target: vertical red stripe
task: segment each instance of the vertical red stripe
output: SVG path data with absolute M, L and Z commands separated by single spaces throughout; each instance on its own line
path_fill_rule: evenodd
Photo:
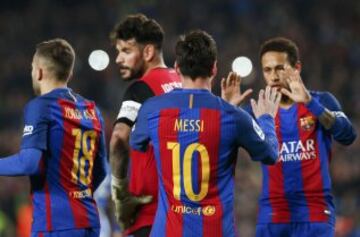
M 303 188 L 304 194 L 309 210 L 309 215 L 310 221 L 328 221 L 328 216 L 324 212 L 327 208 L 326 202 L 324 197 L 323 188 L 323 184 L 321 172 L 321 164 L 318 145 L 317 139 L 316 120 L 315 116 L 309 111 L 306 108 L 303 104 L 300 104 L 298 110 L 298 126 L 299 136 L 302 143 L 305 148 L 306 149 L 311 147 L 307 147 L 308 142 L 312 139 L 315 151 L 308 150 L 307 152 L 315 152 L 315 159 L 302 159 L 301 164 L 303 183 Z
M 46 226 L 46 230 L 48 231 L 52 231 L 52 221 L 51 214 L 52 216 L 51 207 L 51 202 L 49 188 L 46 176 L 46 165 L 44 156 L 43 154 L 39 163 L 39 169 L 42 181 L 44 181 L 44 185 L 45 201 L 45 210 Z M 33 194 L 32 197 L 33 199 Z
M 183 219 L 181 213 L 175 213 L 172 209 L 172 205 L 177 206 L 182 206 L 181 201 L 175 199 L 173 195 L 173 190 L 174 184 L 173 184 L 172 157 L 172 151 L 167 148 L 167 142 L 178 142 L 178 135 L 174 128 L 175 121 L 179 118 L 179 109 L 169 109 L 160 111 L 159 128 L 158 132 L 160 149 L 161 165 L 161 174 L 165 191 L 165 192 L 170 195 L 166 195 L 169 202 L 169 209 L 167 213 L 166 224 L 165 236 L 182 237 L 183 229 Z
M 276 165 L 267 166 L 268 170 L 269 177 L 268 179 L 269 183 L 268 188 L 269 186 L 269 197 L 271 205 L 273 215 L 272 216 L 272 222 L 276 223 L 289 222 L 290 220 L 290 213 L 288 203 L 286 199 L 285 194 L 283 170 L 283 163 L 279 161 Z M 280 114 L 279 110 L 275 119 L 275 124 L 276 134 L 278 139 L 279 145 L 279 149 L 281 149 L 282 139 L 281 133 Z
M 44 236 L 42 232 L 38 232 L 38 237 L 44 237 Z
M 79 191 L 78 185 L 73 183 L 71 180 L 71 173 L 73 166 L 73 157 L 75 145 L 75 138 L 72 134 L 72 130 L 80 127 L 80 120 L 74 117 L 70 118 L 67 118 L 65 108 L 75 109 L 76 108 L 75 104 L 70 101 L 60 99 L 58 102 L 62 110 L 63 118 L 63 127 L 64 131 L 63 138 L 63 147 L 61 152 L 60 167 L 60 172 L 59 170 L 60 177 L 60 181 L 63 187 L 69 196 L 68 198 L 72 211 L 76 228 L 81 228 L 89 226 L 89 222 L 87 216 L 87 211 L 84 205 L 82 204 L 80 199 L 72 198 L 69 194 L 73 191 Z
M 46 181 L 45 183 L 44 191 L 45 193 L 45 199 L 46 217 L 46 227 L 47 231 L 52 231 L 52 226 L 51 213 L 52 215 L 51 208 L 51 201 L 49 191 L 48 183 Z
M 201 121 L 204 121 L 204 129 L 199 135 L 199 143 L 203 144 L 207 148 L 209 156 L 210 162 L 210 173 L 209 188 L 208 193 L 206 197 L 206 201 L 202 201 L 201 204 L 203 211 L 211 206 L 215 207 L 215 214 L 203 214 L 203 236 L 222 236 L 223 212 L 222 204 L 219 196 L 219 192 L 217 184 L 218 180 L 219 148 L 220 143 L 221 127 L 221 115 L 220 111 L 207 109 L 201 109 L 200 116 Z M 214 206 L 214 204 L 218 204 Z

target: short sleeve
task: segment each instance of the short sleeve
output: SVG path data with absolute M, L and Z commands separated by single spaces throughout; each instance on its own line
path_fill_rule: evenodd
M 132 127 L 133 126 L 135 122 L 140 108 L 143 103 L 149 98 L 154 96 L 154 94 L 147 84 L 142 81 L 136 81 L 136 82 L 130 85 L 128 89 L 127 89 L 123 98 L 120 110 L 118 114 L 116 122 L 121 122 L 126 124 L 130 127 Z
M 140 109 L 138 118 L 132 132 L 130 136 L 130 145 L 132 149 L 144 152 L 147 148 L 147 146 L 150 140 L 148 122 L 148 115 L 149 117 L 148 110 L 149 106 L 152 107 L 147 103 L 145 103 Z
M 24 110 L 24 128 L 23 132 L 21 145 L 21 149 L 30 148 L 35 148 L 43 150 L 47 150 L 47 138 L 49 122 L 48 118 L 49 114 L 46 103 L 40 99 L 36 98 L 28 103 Z
M 319 102 L 325 107 L 329 110 L 332 111 L 342 111 L 341 105 L 340 104 L 334 95 L 333 95 L 329 92 L 324 92 L 320 97 Z

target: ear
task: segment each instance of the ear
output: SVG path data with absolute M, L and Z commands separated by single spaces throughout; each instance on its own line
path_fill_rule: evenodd
M 143 50 L 143 57 L 146 62 L 152 61 L 153 57 L 154 58 L 156 51 L 156 50 L 155 46 L 151 44 L 147 44 L 147 46 L 146 44 Z
M 298 61 L 295 65 L 295 70 L 296 70 L 300 73 L 302 69 L 302 65 L 300 61 Z
M 39 68 L 37 71 L 37 75 L 36 79 L 39 81 L 42 81 L 43 79 L 43 73 L 44 73 L 42 68 Z

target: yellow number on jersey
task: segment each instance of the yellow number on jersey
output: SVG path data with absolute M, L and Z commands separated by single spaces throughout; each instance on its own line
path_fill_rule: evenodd
M 95 145 L 97 134 L 96 132 L 92 130 L 86 131 L 82 133 L 81 129 L 72 129 L 72 135 L 75 136 L 75 144 L 73 156 L 73 166 L 71 174 L 72 178 L 72 182 L 77 184 L 80 179 L 80 183 L 86 186 L 90 184 L 93 166 L 94 159 L 93 155 L 95 149 Z M 80 151 L 81 149 L 83 156 L 79 157 Z M 86 161 L 88 161 L 88 166 L 86 170 Z
M 183 179 L 184 183 L 185 193 L 190 200 L 195 201 L 200 201 L 205 198 L 208 192 L 210 175 L 210 164 L 208 152 L 206 148 L 203 144 L 197 143 L 193 143 L 186 147 L 184 155 L 183 164 Z M 181 187 L 180 178 L 180 144 L 173 142 L 167 142 L 167 149 L 172 150 L 172 157 L 173 179 L 173 183 L 174 185 L 173 190 L 173 194 L 176 200 L 180 200 Z M 201 179 L 200 192 L 195 195 L 192 184 L 192 158 L 195 151 L 199 152 L 200 156 L 202 170 L 201 171 L 202 175 Z

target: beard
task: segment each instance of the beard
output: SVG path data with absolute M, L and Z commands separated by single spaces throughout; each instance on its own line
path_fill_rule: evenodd
M 140 78 L 144 75 L 145 71 L 144 61 L 140 61 L 139 63 L 132 68 L 120 65 L 120 73 L 123 79 L 126 80 L 130 80 Z

